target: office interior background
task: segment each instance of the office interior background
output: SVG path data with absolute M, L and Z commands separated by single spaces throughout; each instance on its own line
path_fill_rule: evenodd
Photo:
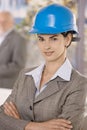
M 56 3 L 62 4 L 70 8 L 75 15 L 76 15 L 78 28 L 79 32 L 80 41 L 77 42 L 73 42 L 71 46 L 68 49 L 68 56 L 74 67 L 80 71 L 83 74 L 87 76 L 87 1 L 85 0 L 0 0 L 0 10 L 6 10 L 11 11 L 11 12 L 15 19 L 15 28 L 23 35 L 28 39 L 27 56 L 27 60 L 26 67 L 30 67 L 38 65 L 44 61 L 43 57 L 41 57 L 40 53 L 37 47 L 36 41 L 36 36 L 30 35 L 28 32 L 28 31 L 30 28 L 34 18 L 35 13 L 42 7 L 44 6 L 55 2 Z

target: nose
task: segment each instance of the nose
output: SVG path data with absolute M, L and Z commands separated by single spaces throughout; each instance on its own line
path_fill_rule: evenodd
M 45 41 L 44 48 L 47 50 L 51 48 L 50 42 L 49 41 Z

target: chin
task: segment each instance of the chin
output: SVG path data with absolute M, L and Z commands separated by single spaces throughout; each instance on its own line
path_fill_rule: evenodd
M 49 62 L 54 62 L 56 60 L 51 58 L 46 58 L 46 61 Z

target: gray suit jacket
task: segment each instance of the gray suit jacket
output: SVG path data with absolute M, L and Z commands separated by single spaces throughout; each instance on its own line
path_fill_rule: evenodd
M 87 115 L 86 115 L 83 121 L 83 124 L 81 130 L 87 130 Z M 86 109 L 86 111 L 87 111 L 87 110 Z
M 12 30 L 6 37 L 2 44 L 1 43 L 0 50 L 0 88 L 12 88 L 13 85 L 15 81 L 16 80 L 20 70 L 25 66 L 26 58 L 26 39 L 23 37 L 18 34 L 20 33 L 18 33 L 14 30 Z
M 33 121 L 37 122 L 41 122 L 53 119 L 62 118 L 70 120 L 72 122 L 73 128 L 72 130 L 79 130 L 83 117 L 86 94 L 87 80 L 87 79 L 74 70 L 72 72 L 71 79 L 70 81 L 66 81 L 58 77 L 48 83 L 48 87 L 42 92 L 35 99 L 35 93 L 36 89 L 34 81 L 32 77 L 33 76 L 29 76 L 25 75 L 25 72 L 27 72 L 30 70 L 25 70 L 20 73 L 19 77 L 16 82 L 11 95 L 8 97 L 7 101 L 13 101 L 16 105 L 19 112 L 21 116 L 21 120 L 17 119 L 15 119 L 4 114 L 3 110 L 3 106 L 0 107 L 0 130 L 24 130 L 24 128 L 28 122 Z

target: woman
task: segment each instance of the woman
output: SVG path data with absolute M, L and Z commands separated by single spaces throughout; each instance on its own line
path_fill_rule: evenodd
M 3 130 L 59 130 L 80 130 L 81 123 L 83 118 L 85 101 L 85 96 L 86 94 L 85 89 L 87 85 L 87 79 L 74 69 L 70 63 L 67 57 L 67 48 L 71 43 L 73 39 L 73 34 L 74 34 L 78 33 L 75 21 L 75 19 L 71 11 L 67 8 L 61 5 L 55 4 L 53 4 L 43 8 L 37 13 L 35 21 L 33 26 L 31 30 L 30 31 L 31 33 L 35 33 L 37 34 L 38 42 L 38 46 L 41 52 L 45 59 L 45 63 L 36 68 L 24 70 L 20 73 L 19 77 L 13 89 L 12 93 L 8 98 L 0 110 L 0 129 Z

